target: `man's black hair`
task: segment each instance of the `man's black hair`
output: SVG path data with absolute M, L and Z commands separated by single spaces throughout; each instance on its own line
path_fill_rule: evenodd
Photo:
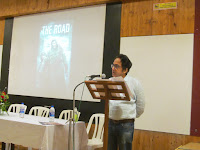
M 128 69 L 128 70 L 126 74 L 127 75 L 129 71 L 132 66 L 132 62 L 130 60 L 127 56 L 123 54 L 119 54 L 116 58 L 120 58 L 122 65 L 122 69 L 125 70 L 126 70 L 127 67 Z

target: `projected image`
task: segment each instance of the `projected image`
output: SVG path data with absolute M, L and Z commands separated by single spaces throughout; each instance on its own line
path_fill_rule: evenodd
M 64 99 L 69 100 L 73 99 L 73 90 L 76 85 L 85 80 L 86 75 L 99 74 L 102 72 L 102 65 L 104 45 L 105 20 L 106 12 L 106 5 L 100 5 L 98 6 L 94 6 L 70 9 L 44 13 L 15 17 L 13 25 L 9 70 L 8 89 L 8 94 L 53 98 Z M 93 100 L 89 92 L 85 91 L 83 99 L 88 100 L 88 101 Z M 80 93 L 81 88 L 77 90 L 77 99 L 81 98 Z
M 51 24 L 42 27 L 40 33 L 40 44 L 39 51 L 37 59 L 37 87 L 39 88 L 43 88 L 47 86 L 47 85 L 52 89 L 56 88 L 56 84 L 66 89 L 68 82 L 69 84 L 70 66 L 71 52 L 72 32 L 72 28 L 71 24 L 67 23 L 68 24 L 55 24 L 51 23 Z

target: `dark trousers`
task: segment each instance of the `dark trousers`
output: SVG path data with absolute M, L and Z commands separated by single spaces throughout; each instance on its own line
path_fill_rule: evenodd
M 113 120 L 109 120 L 108 137 L 108 146 L 107 150 L 117 150 L 118 146 L 119 148 L 119 150 L 132 150 L 132 145 L 134 130 L 134 121 L 132 122 L 121 122 L 117 123 L 112 121 Z

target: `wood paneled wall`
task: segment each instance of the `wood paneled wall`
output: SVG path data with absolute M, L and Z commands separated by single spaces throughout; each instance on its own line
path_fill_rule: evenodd
M 191 136 L 185 135 L 174 134 L 157 132 L 148 131 L 140 130 L 135 130 L 134 136 L 133 149 L 134 150 L 173 150 L 180 146 L 180 145 L 184 145 L 190 142 L 200 142 L 200 137 Z
M 173 134 L 169 133 L 155 132 L 151 131 L 139 130 L 135 129 L 134 134 L 134 138 L 133 142 L 132 147 L 133 150 L 173 150 L 180 146 L 180 145 L 184 145 L 190 142 L 200 142 L 200 137 L 191 136 L 187 135 Z M 88 136 L 90 137 L 88 138 L 92 138 L 92 136 L 94 129 L 94 125 L 92 125 L 91 129 Z M 98 150 L 103 150 L 103 148 L 99 148 Z M 87 124 L 86 125 L 87 127 Z
M 152 35 L 179 34 L 186 33 L 194 33 L 194 18 L 195 0 L 122 0 L 122 13 L 121 28 L 121 37 L 135 36 Z M 3 44 L 4 26 L 5 22 L 4 18 L 28 14 L 43 12 L 62 9 L 76 7 L 98 4 L 106 3 L 117 2 L 121 1 L 121 0 L 33 0 L 19 0 L 15 1 L 11 0 L 0 0 L 0 45 Z M 189 142 L 200 142 L 200 137 L 197 137 L 181 135 L 165 133 L 153 132 L 149 131 L 135 130 L 133 146 L 133 150 L 173 150 L 179 146 L 185 144 Z M 178 8 L 171 10 L 160 10 L 153 11 L 153 3 L 161 3 L 163 2 L 178 2 Z
M 194 33 L 194 20 L 195 0 L 122 0 L 122 8 L 121 33 L 121 37 L 137 36 L 154 35 L 177 34 L 190 33 Z M 121 0 L 75 0 L 77 1 L 71 0 L 39 0 L 34 1 L 30 0 L 20 0 L 16 1 L 10 0 L 2 0 L 0 3 L 0 18 L 4 18 L 28 14 L 43 12 L 62 9 L 98 4 L 116 2 L 120 2 Z M 165 2 L 178 2 L 178 9 L 160 10 L 153 10 L 153 4 L 158 3 L 162 3 Z M 1 32 L 3 28 L 0 28 L 0 43 L 2 40 Z M 1 20 L 0 23 L 1 26 Z
M 4 32 L 5 20 L 0 20 L 0 45 L 3 45 Z
M 114 2 L 118 2 L 121 0 L 19 0 L 15 1 L 11 0 L 1 0 L 0 3 L 0 18 L 6 18 L 10 16 L 12 17 L 15 16 L 23 15 L 49 11 L 56 10 L 71 8 L 76 7 L 86 6 L 98 4 L 110 3 Z
M 135 150 L 174 150 L 181 145 L 184 145 L 190 142 L 200 142 L 200 137 L 190 136 L 165 133 L 154 132 L 150 131 L 139 130 L 135 130 L 134 137 L 134 141 L 132 145 L 132 149 Z M 21 146 L 20 145 L 19 150 L 27 150 L 27 148 Z M 103 150 L 103 148 L 99 148 L 95 150 Z M 91 138 L 92 137 L 92 133 L 88 136 Z M 94 130 L 94 126 L 92 126 L 92 131 Z M 15 145 L 16 149 L 18 148 L 17 144 L 16 146 Z M 0 150 L 1 150 L 1 143 L 0 145 Z M 37 149 L 32 149 L 35 150 Z
M 5 18 L 14 17 L 24 15 L 50 11 L 57 10 L 65 9 L 70 8 L 87 6 L 101 4 L 118 2 L 122 1 L 120 0 L 19 0 L 15 1 L 11 0 L 0 0 L 0 45 L 4 44 L 3 43 L 3 41 Z
M 121 37 L 137 36 L 154 35 L 179 34 L 190 33 L 194 33 L 194 27 L 195 5 L 195 0 L 123 0 L 122 10 L 121 27 Z M 177 2 L 178 4 L 178 9 L 158 10 L 153 10 L 153 4 L 159 3 L 163 3 L 164 2 Z
M 182 135 L 166 133 L 155 132 L 149 131 L 139 130 L 135 130 L 134 133 L 134 138 L 133 142 L 132 147 L 133 150 L 174 150 L 180 146 L 192 142 L 200 142 L 200 137 L 190 136 L 186 135 Z M 103 148 L 98 148 L 100 149 L 95 149 L 98 150 L 103 150 Z
M 190 136 L 186 135 L 182 135 L 166 133 L 156 132 L 141 130 L 135 130 L 134 133 L 134 138 L 133 142 L 132 147 L 133 150 L 174 150 L 179 147 L 179 146 L 184 145 L 190 142 L 200 142 L 200 137 Z M 103 148 L 100 148 L 96 150 L 103 150 Z M 92 135 L 93 134 L 89 134 L 90 139 Z M 93 125 L 92 131 L 94 130 L 94 126 Z

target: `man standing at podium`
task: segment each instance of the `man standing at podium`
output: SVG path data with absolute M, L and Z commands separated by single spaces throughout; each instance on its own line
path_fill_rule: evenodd
M 119 150 L 132 150 L 132 145 L 134 129 L 134 124 L 135 118 L 138 118 L 144 111 L 145 102 L 143 90 L 141 85 L 139 81 L 131 76 L 127 75 L 132 65 L 131 61 L 129 59 L 126 55 L 120 54 L 120 55 L 116 57 L 114 61 L 111 65 L 112 71 L 112 76 L 115 77 L 123 77 L 130 90 L 133 94 L 135 96 L 131 97 L 131 101 L 114 100 L 110 100 L 109 103 L 109 119 L 108 140 L 108 150 L 117 150 L 119 147 Z

